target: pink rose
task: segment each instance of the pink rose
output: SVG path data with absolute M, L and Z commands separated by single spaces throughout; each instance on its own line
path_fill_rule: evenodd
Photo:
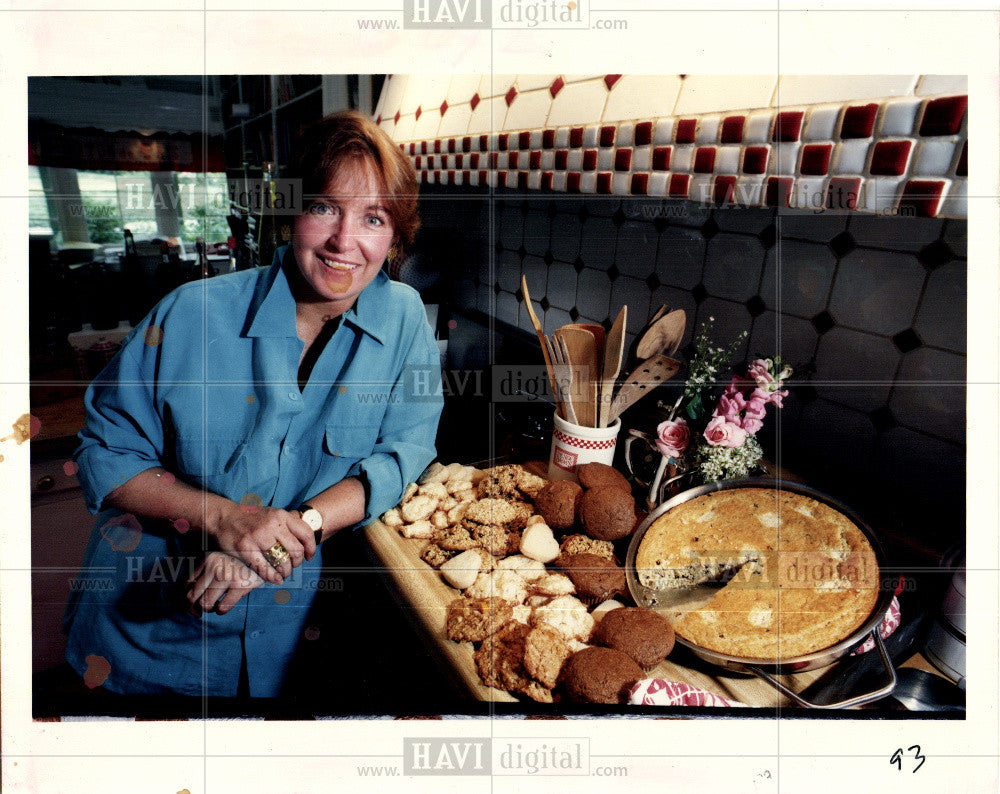
M 684 419 L 664 421 L 657 426 L 657 436 L 656 445 L 661 454 L 669 458 L 679 458 L 686 449 L 690 440 L 690 429 Z
M 774 387 L 776 380 L 771 371 L 771 364 L 770 360 L 758 359 L 753 362 L 748 371 L 748 376 L 754 380 L 758 388 L 768 391 Z
M 732 448 L 741 446 L 747 438 L 747 431 L 737 424 L 729 422 L 724 417 L 716 416 L 710 420 L 704 432 L 705 439 L 711 445 Z

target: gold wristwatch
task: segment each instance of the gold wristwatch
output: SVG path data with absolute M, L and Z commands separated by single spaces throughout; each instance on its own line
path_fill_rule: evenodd
M 323 517 L 319 511 L 305 502 L 298 508 L 301 518 L 314 532 L 315 541 L 317 545 L 321 542 L 322 537 Z

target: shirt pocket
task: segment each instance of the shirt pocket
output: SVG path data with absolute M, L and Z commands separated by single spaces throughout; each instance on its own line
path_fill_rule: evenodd
M 326 425 L 323 446 L 324 452 L 336 460 L 342 461 L 349 466 L 371 456 L 378 439 L 379 427 L 372 425 L 349 423 L 331 423 Z

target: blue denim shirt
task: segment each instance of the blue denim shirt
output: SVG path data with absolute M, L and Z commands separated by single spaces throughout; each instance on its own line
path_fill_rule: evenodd
M 273 266 L 184 285 L 161 301 L 125 341 L 121 351 L 86 392 L 87 421 L 76 456 L 80 480 L 90 511 L 98 513 L 105 495 L 143 470 L 160 465 L 185 481 L 238 502 L 293 508 L 346 477 L 359 476 L 367 486 L 366 522 L 395 504 L 434 456 L 434 441 L 443 402 L 438 351 L 417 292 L 379 273 L 347 313 L 319 357 L 303 390 L 298 387 L 298 367 L 303 345 L 296 332 L 294 301 L 280 261 L 295 267 L 290 249 L 280 249 Z M 234 695 L 245 649 L 252 696 L 278 695 L 284 670 L 305 630 L 306 614 L 320 583 L 320 554 L 280 585 L 261 585 L 226 615 L 189 616 L 182 589 L 205 539 L 196 530 L 183 537 L 164 522 L 129 523 L 115 510 L 101 511 L 67 611 L 68 661 L 80 673 L 103 657 L 111 669 L 104 687 L 119 692 L 180 692 L 196 695 Z

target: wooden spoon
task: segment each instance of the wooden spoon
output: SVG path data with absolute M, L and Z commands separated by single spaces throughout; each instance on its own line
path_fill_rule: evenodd
M 608 419 L 609 423 L 613 423 L 621 413 L 658 386 L 675 375 L 680 371 L 680 362 L 663 355 L 656 355 L 642 362 L 639 367 L 630 374 L 621 388 L 616 395 L 611 405 Z
M 671 355 L 675 353 L 683 339 L 686 328 L 686 313 L 682 310 L 674 310 L 654 321 L 641 336 L 636 348 L 636 354 L 639 359 L 644 360 L 659 354 Z
M 600 380 L 600 364 L 594 332 L 580 327 L 565 326 L 554 332 L 557 338 L 565 343 L 569 361 L 573 368 L 573 382 L 571 398 L 580 426 L 595 427 L 597 419 L 595 390 Z
M 627 320 L 627 306 L 623 305 L 612 326 L 607 336 L 605 344 L 601 386 L 599 398 L 599 417 L 598 426 L 605 427 L 609 424 L 609 418 L 614 386 L 621 367 L 624 350 L 624 333 Z

